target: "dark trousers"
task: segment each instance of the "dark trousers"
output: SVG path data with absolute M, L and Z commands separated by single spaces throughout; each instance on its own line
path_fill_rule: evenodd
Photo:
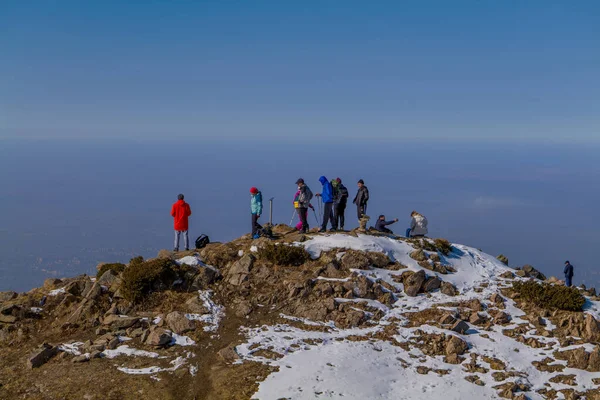
M 321 228 L 322 230 L 326 230 L 326 229 L 328 222 L 330 222 L 333 228 L 334 227 L 333 210 L 333 203 L 324 203 L 324 208 L 323 219 Z
M 338 227 L 343 230 L 344 229 L 345 217 L 344 213 L 345 213 L 346 204 L 336 204 L 334 208 L 334 212 L 333 227 L 334 229 L 338 229 Z
M 304 207 L 300 207 L 299 209 L 298 207 L 298 214 L 300 219 L 302 223 L 302 232 L 307 232 L 309 229 L 308 221 L 307 217 L 308 213 L 308 208 Z
M 258 215 L 256 214 L 252 214 L 252 234 L 253 236 L 257 234 L 259 229 L 263 228 L 262 227 L 259 223 L 258 225 Z
M 379 231 L 384 233 L 393 234 L 393 231 L 387 228 L 383 227 L 377 230 L 379 230 Z
M 367 210 L 367 205 L 365 204 L 363 205 L 357 205 L 357 212 L 358 218 L 359 220 L 363 217 L 362 216 L 366 214 Z
M 572 285 L 572 277 L 568 276 L 565 276 L 565 284 L 567 287 L 571 287 Z

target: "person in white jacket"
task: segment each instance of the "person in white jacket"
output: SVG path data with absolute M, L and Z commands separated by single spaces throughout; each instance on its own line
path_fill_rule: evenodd
M 428 232 L 428 221 L 426 217 L 416 211 L 412 211 L 411 216 L 411 223 L 410 227 L 406 232 L 406 237 L 424 237 Z

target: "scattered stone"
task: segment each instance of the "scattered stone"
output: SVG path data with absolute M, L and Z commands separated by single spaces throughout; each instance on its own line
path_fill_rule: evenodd
M 5 323 L 10 324 L 15 323 L 17 319 L 16 317 L 12 315 L 8 315 L 0 314 L 0 323 Z
M 199 297 L 200 296 L 196 295 L 195 296 L 187 300 L 185 303 L 186 308 L 188 312 L 196 314 L 205 314 L 210 312 L 210 311 L 206 306 L 202 300 L 201 301 Z
M 195 329 L 195 324 L 191 321 L 185 317 L 183 313 L 177 311 L 173 311 L 167 315 L 165 320 L 167 325 L 171 330 L 177 334 L 180 334 L 191 331 Z
M 465 322 L 462 320 L 457 320 L 453 325 L 451 329 L 453 331 L 462 334 L 466 334 L 469 328 L 469 325 Z
M 248 280 L 248 276 L 253 267 L 255 261 L 255 257 L 251 254 L 246 254 L 239 260 L 234 263 L 229 270 L 227 276 L 227 282 L 232 285 L 237 286 Z
M 235 315 L 240 318 L 245 317 L 250 314 L 253 310 L 251 305 L 248 301 L 244 301 L 237 305 L 236 309 L 235 310 Z
M 358 269 L 365 270 L 369 269 L 372 263 L 368 256 L 364 252 L 355 250 L 347 250 L 340 260 L 342 268 L 350 270 L 351 269 Z
M 427 292 L 431 292 L 440 288 L 442 281 L 437 277 L 430 277 L 423 285 L 423 291 L 427 293 Z
M 16 292 L 12 291 L 3 291 L 5 292 L 0 292 L 0 303 L 8 301 L 13 299 L 17 297 L 18 295 Z
M 514 274 L 510 271 L 506 271 L 500 275 L 500 278 L 508 279 L 512 279 L 514 278 Z
M 40 367 L 47 362 L 58 353 L 58 347 L 50 345 L 51 344 L 44 343 L 28 358 L 27 362 L 27 366 L 31 369 Z
M 505 255 L 501 254 L 497 256 L 497 259 L 507 266 L 509 265 L 509 260 Z
M 458 291 L 454 285 L 452 283 L 448 282 L 442 282 L 441 285 L 441 293 L 442 293 L 449 296 L 454 296 L 458 295 Z
M 451 336 L 450 340 L 448 340 L 446 345 L 445 352 L 448 356 L 452 354 L 461 355 L 468 349 L 468 344 L 462 339 L 456 336 Z
M 218 355 L 221 360 L 227 363 L 235 362 L 236 360 L 240 359 L 240 357 L 236 351 L 235 346 L 231 345 L 230 345 L 220 350 L 219 349 Z
M 500 304 L 504 303 L 504 299 L 500 294 L 496 293 L 495 293 L 490 296 L 490 301 L 495 304 Z
M 168 345 L 172 340 L 172 335 L 170 332 L 163 328 L 156 327 L 156 328 L 149 330 L 147 336 L 143 342 L 147 345 L 157 347 L 162 347 Z
M 110 288 L 112 284 L 116 282 L 118 278 L 118 274 L 114 271 L 110 269 L 109 269 L 95 282 L 99 284 L 99 285 L 103 285 Z
M 456 318 L 452 315 L 453 314 L 447 313 L 443 315 L 442 316 L 439 321 L 440 324 L 445 325 L 454 324 L 454 323 L 456 320 Z
M 471 316 L 469 320 L 470 323 L 474 325 L 480 325 L 484 323 L 485 323 L 486 320 L 478 313 L 476 312 L 474 312 Z
M 119 338 L 118 337 L 114 337 L 114 338 L 110 340 L 106 346 L 109 349 L 113 350 L 117 348 L 119 346 L 120 342 Z M 104 349 L 100 350 L 103 351 Z
M 88 362 L 90 359 L 90 354 L 86 354 L 88 353 L 77 356 L 75 356 L 71 361 L 74 363 L 79 363 Z
M 494 318 L 494 323 L 497 324 L 501 325 L 509 323 L 511 318 L 510 315 L 505 312 L 501 311 L 497 313 Z
M 407 295 L 412 297 L 416 296 L 419 292 L 423 283 L 425 282 L 426 276 L 424 270 L 419 270 L 418 272 L 414 273 L 408 277 L 405 281 L 405 286 L 404 290 Z
M 102 324 L 109 326 L 114 329 L 126 329 L 132 326 L 138 322 L 139 318 L 135 317 L 131 317 L 119 315 L 110 315 L 105 317 Z
M 418 366 L 416 369 L 417 373 L 424 375 L 427 375 L 431 370 L 432 369 L 425 366 Z
M 417 261 L 426 261 L 428 258 L 425 253 L 422 249 L 418 249 L 410 253 L 410 257 Z

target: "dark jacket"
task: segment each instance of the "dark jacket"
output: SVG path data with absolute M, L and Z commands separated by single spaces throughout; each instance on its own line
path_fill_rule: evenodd
M 357 205 L 358 206 L 362 206 L 366 205 L 369 199 L 369 193 L 368 189 L 364 184 L 358 191 L 353 201 L 353 203 Z
M 349 194 L 347 188 L 341 183 L 334 187 L 334 203 L 337 204 L 345 206 L 347 204 L 347 200 L 349 196 Z
M 388 225 L 390 225 L 396 222 L 395 220 L 387 221 L 378 219 L 376 222 L 375 227 L 375 229 L 379 231 L 383 231 L 383 228 Z
M 332 203 L 333 201 L 333 189 L 331 184 L 327 179 L 326 177 L 322 176 L 318 179 L 322 185 L 322 191 L 321 195 L 323 203 Z
M 571 264 L 567 264 L 564 269 L 564 273 L 565 277 L 567 277 L 572 278 L 574 274 L 574 269 L 572 265 Z
M 313 194 L 309 187 L 304 184 L 300 187 L 300 193 L 297 200 L 299 203 L 300 208 L 308 208 L 310 204 L 311 199 L 313 198 Z

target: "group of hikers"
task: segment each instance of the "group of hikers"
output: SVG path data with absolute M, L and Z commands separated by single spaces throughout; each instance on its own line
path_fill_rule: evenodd
M 293 198 L 294 209 L 299 218 L 296 229 L 303 233 L 309 232 L 308 209 L 312 209 L 318 222 L 314 206 L 310 202 L 316 196 L 322 204 L 322 218 L 318 232 L 326 232 L 328 224 L 332 225 L 330 231 L 344 230 L 345 214 L 349 193 L 339 177 L 330 182 L 325 176 L 320 176 L 319 181 L 322 186 L 321 192 L 315 195 L 301 177 L 296 182 L 297 190 Z M 174 219 L 175 238 L 174 243 L 174 251 L 179 251 L 180 239 L 183 235 L 185 250 L 189 250 L 188 217 L 192 215 L 190 205 L 184 201 L 184 194 L 179 194 L 177 202 L 172 205 L 171 215 Z M 258 188 L 252 187 L 250 191 L 251 199 L 250 203 L 252 234 L 253 239 L 259 238 L 263 229 L 258 221 L 263 212 L 262 194 Z M 424 237 L 428 232 L 428 222 L 426 217 L 416 211 L 412 211 L 410 228 L 406 230 L 405 237 Z M 369 190 L 361 178 L 357 183 L 358 189 L 353 201 L 357 209 L 357 216 L 360 222 L 366 215 L 369 198 Z M 387 226 L 397 223 L 399 219 L 387 220 L 384 214 L 379 216 L 374 226 L 374 230 L 387 234 L 394 234 Z M 566 260 L 564 271 L 566 286 L 571 286 L 575 268 Z

